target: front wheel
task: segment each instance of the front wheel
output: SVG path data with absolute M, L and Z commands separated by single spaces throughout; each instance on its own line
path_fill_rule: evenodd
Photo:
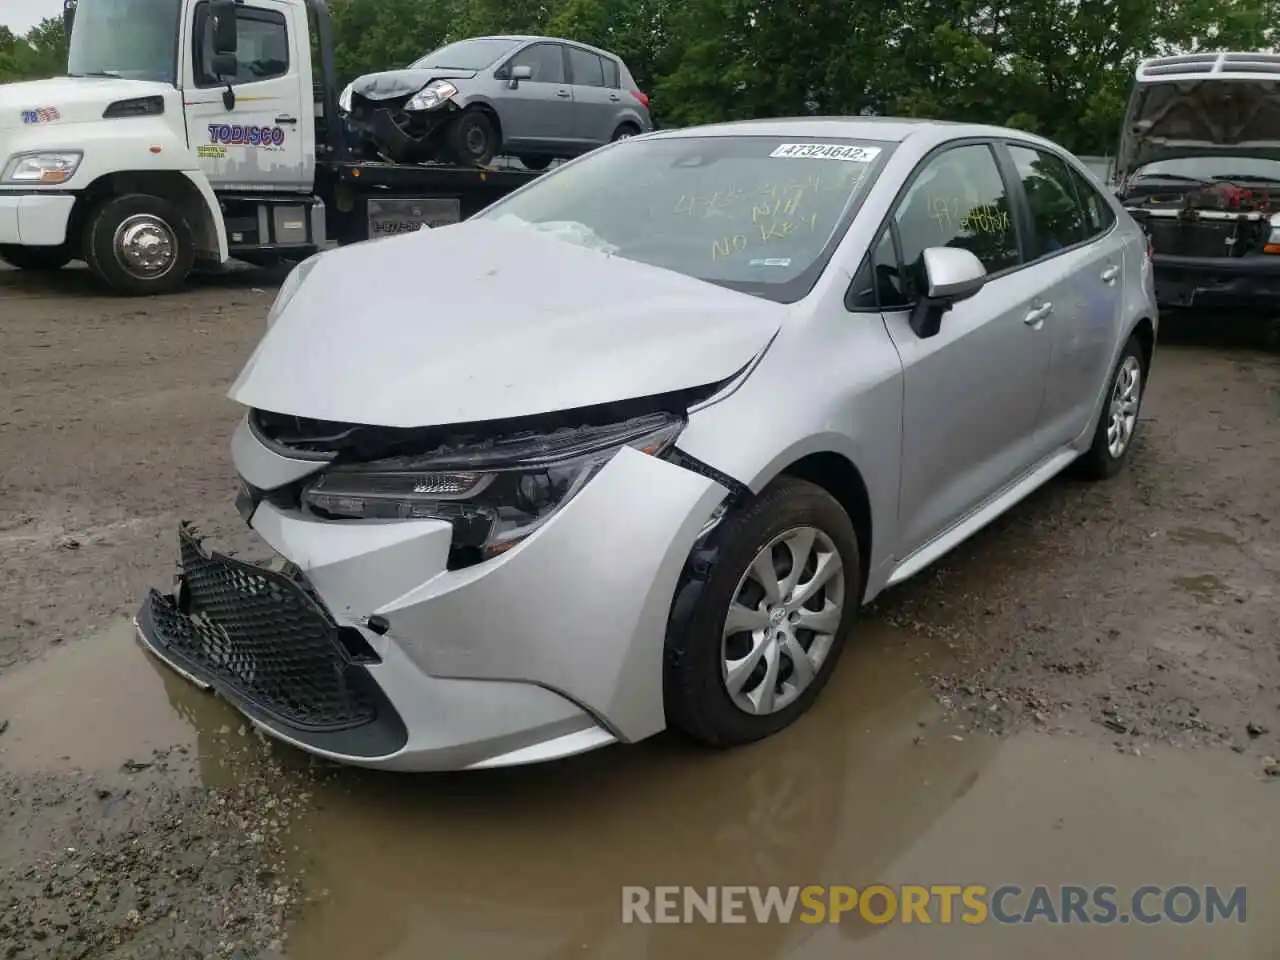
M 668 724 L 713 746 L 730 746 L 762 739 L 787 727 L 809 708 L 833 673 L 861 596 L 860 556 L 854 527 L 842 506 L 821 487 L 795 478 L 783 477 L 773 483 L 745 509 L 721 521 L 719 556 L 686 622 L 668 637 L 664 692 Z
M 488 114 L 480 109 L 472 108 L 463 112 L 451 125 L 448 136 L 450 151 L 457 162 L 478 166 L 487 166 L 498 153 L 500 138 L 495 124 Z
M 1136 338 L 1131 336 L 1124 346 L 1109 383 L 1104 405 L 1090 448 L 1075 462 L 1075 472 L 1084 479 L 1099 480 L 1110 478 L 1119 472 L 1127 459 L 1137 432 L 1139 413 L 1145 385 L 1145 372 L 1142 349 Z
M 152 195 L 130 194 L 106 200 L 92 213 L 85 228 L 84 242 L 85 258 L 93 274 L 114 292 L 129 296 L 144 296 L 172 292 L 184 283 L 194 263 L 195 253 L 191 231 L 181 212 L 167 200 Z
M 50 272 L 58 270 L 65 266 L 72 258 L 65 246 L 49 247 L 39 247 L 8 245 L 0 245 L 0 259 L 17 269 L 35 272 Z

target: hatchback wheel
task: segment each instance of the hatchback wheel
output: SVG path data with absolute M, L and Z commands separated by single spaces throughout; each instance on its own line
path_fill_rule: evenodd
M 1124 347 L 1111 379 L 1092 444 L 1076 463 L 1077 473 L 1088 479 L 1106 479 L 1119 472 L 1128 456 L 1137 432 L 1141 402 L 1145 385 L 1145 372 L 1142 349 L 1136 338 L 1130 337 Z
M 774 482 L 747 509 L 725 519 L 717 533 L 719 556 L 686 622 L 669 636 L 665 690 L 668 724 L 712 745 L 729 746 L 761 739 L 789 726 L 812 704 L 833 672 L 858 606 L 861 583 L 860 557 L 853 525 L 840 504 L 819 486 L 787 476 Z
M 487 166 L 497 154 L 500 146 L 500 139 L 495 123 L 484 110 L 472 108 L 465 111 L 454 121 L 449 131 L 449 141 L 452 154 L 458 162 L 479 166 Z

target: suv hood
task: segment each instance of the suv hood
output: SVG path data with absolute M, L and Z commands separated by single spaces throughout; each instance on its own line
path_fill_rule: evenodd
M 529 228 L 478 220 L 345 247 L 321 254 L 267 331 L 228 395 L 245 406 L 301 417 L 393 427 L 421 427 L 510 418 L 652 396 L 710 384 L 732 377 L 770 344 L 789 308 L 666 270 L 588 249 Z
M 149 96 L 161 96 L 170 110 L 179 101 L 176 88 L 164 83 L 113 78 L 79 77 L 61 77 L 12 84 L 0 85 L 0 128 L 32 126 L 24 123 L 23 112 L 52 108 L 57 111 L 57 118 L 38 125 L 53 128 L 66 123 L 93 121 L 101 121 L 105 107 L 116 101 Z
M 442 79 L 473 79 L 476 75 L 476 71 L 426 67 L 419 69 L 407 69 L 368 74 L 357 78 L 352 84 L 352 92 L 366 99 L 378 101 L 395 99 L 415 94 L 433 80 Z
M 1131 96 L 1117 154 L 1116 175 L 1120 182 L 1140 166 L 1159 160 L 1185 157 L 1227 155 L 1252 156 L 1280 160 L 1280 80 L 1214 80 L 1140 83 Z

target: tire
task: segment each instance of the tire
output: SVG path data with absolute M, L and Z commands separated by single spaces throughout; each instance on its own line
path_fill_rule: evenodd
M 1132 448 L 1137 432 L 1142 397 L 1144 393 L 1147 373 L 1140 344 L 1135 337 L 1130 336 L 1123 349 L 1109 381 L 1097 427 L 1090 447 L 1073 465 L 1073 472 L 1083 479 L 1098 481 L 1110 478 L 1121 470 Z M 1111 432 L 1114 426 L 1128 433 L 1121 442 L 1113 446 Z
M 127 296 L 143 296 L 161 294 L 175 290 L 185 282 L 194 263 L 195 253 L 191 230 L 181 212 L 168 200 L 145 194 L 130 194 L 106 200 L 92 212 L 85 227 L 83 245 L 86 260 L 93 275 L 113 292 Z
M 467 165 L 487 166 L 499 152 L 500 138 L 494 121 L 484 110 L 473 108 L 464 111 L 451 125 L 448 132 L 449 149 L 456 161 Z
M 625 123 L 620 125 L 614 132 L 611 137 L 612 142 L 638 135 L 640 131 L 634 124 Z
M 520 156 L 519 159 L 523 166 L 530 170 L 537 171 L 545 170 L 555 158 L 543 156 Z
M 835 668 L 861 599 L 861 561 L 854 526 L 840 504 L 819 486 L 794 478 L 782 476 L 743 509 L 725 518 L 715 533 L 718 555 L 686 619 L 672 624 L 667 642 L 664 689 L 667 725 L 716 748 L 732 746 L 767 738 L 793 723 L 816 699 Z M 784 589 L 799 545 L 790 539 L 811 536 L 810 564 L 818 555 L 839 556 L 840 568 L 808 602 L 831 605 L 832 612 L 820 623 L 831 630 L 820 633 L 796 625 L 797 611 L 783 603 L 773 608 L 783 613 L 770 613 L 764 591 L 750 570 L 758 556 L 772 557 Z M 746 670 L 754 652 L 777 643 L 768 634 L 783 638 L 775 656 L 779 672 L 771 711 L 764 710 L 766 697 L 769 654 L 755 657 L 755 665 L 738 687 L 737 698 L 730 693 L 726 658 L 738 661 Z M 725 638 L 731 605 L 758 609 L 764 635 L 737 632 Z M 805 687 L 790 681 L 796 677 L 794 653 L 799 647 L 815 670 Z M 808 584 L 813 568 L 805 566 L 796 589 Z
M 59 270 L 73 259 L 65 246 L 49 247 L 33 247 L 10 245 L 2 245 L 0 249 L 0 259 L 17 269 L 35 272 L 49 272 Z

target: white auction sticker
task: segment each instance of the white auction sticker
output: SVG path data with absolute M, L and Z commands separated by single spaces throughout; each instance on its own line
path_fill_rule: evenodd
M 870 163 L 880 152 L 880 148 L 856 146 L 841 144 L 807 143 L 789 143 L 780 145 L 770 154 L 770 158 L 803 158 L 826 159 L 860 163 Z

